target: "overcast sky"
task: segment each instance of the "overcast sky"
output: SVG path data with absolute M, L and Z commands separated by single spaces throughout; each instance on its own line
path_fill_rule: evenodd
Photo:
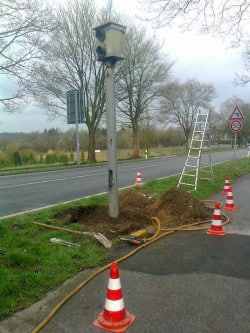
M 172 71 L 173 75 L 183 81 L 187 79 L 196 79 L 201 82 L 214 84 L 217 92 L 217 97 L 214 102 L 214 106 L 218 110 L 221 104 L 226 100 L 235 96 L 239 97 L 246 102 L 250 102 L 249 87 L 236 87 L 233 83 L 236 74 L 243 71 L 241 55 L 242 50 L 229 48 L 222 40 L 213 37 L 209 35 L 197 35 L 191 32 L 184 33 L 172 28 L 173 29 L 163 29 L 156 31 L 159 38 L 164 41 L 166 52 L 171 60 L 175 61 Z M 66 130 L 72 127 L 72 125 L 67 125 L 65 120 L 59 119 L 52 122 L 47 120 L 47 116 L 38 111 L 28 108 L 21 113 L 15 113 L 11 114 L 0 112 L 0 132 L 21 132 L 42 131 L 46 128 L 48 129 L 53 127 Z M 113 7 L 117 10 L 133 16 L 136 10 L 136 1 L 113 0 Z M 2 96 L 3 90 L 7 90 L 12 86 L 9 82 L 0 78 L 0 92 Z M 106 3 L 106 0 L 98 0 L 99 3 Z

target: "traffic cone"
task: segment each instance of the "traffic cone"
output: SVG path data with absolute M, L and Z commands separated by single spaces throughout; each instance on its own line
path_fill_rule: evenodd
M 135 319 L 135 316 L 131 314 L 125 309 L 121 286 L 120 282 L 118 266 L 115 261 L 111 266 L 110 271 L 110 275 L 106 297 L 104 309 L 98 316 L 98 318 L 93 322 L 94 326 L 113 332 L 124 332 L 132 324 Z
M 226 232 L 223 230 L 222 226 L 222 222 L 220 210 L 220 204 L 219 202 L 215 202 L 215 206 L 212 221 L 212 223 L 210 227 L 207 232 L 207 234 L 214 235 L 221 235 L 219 236 L 225 235 Z
M 225 210 L 235 211 L 237 209 L 235 205 L 234 204 L 232 190 L 232 188 L 231 185 L 227 194 L 226 203 L 224 207 L 222 208 Z
M 227 194 L 229 190 L 230 186 L 229 178 L 227 175 L 225 178 L 224 188 L 223 186 L 223 191 L 220 193 L 224 194 Z
M 137 171 L 136 181 L 134 185 L 137 186 L 143 185 L 142 184 L 142 180 L 140 168 L 138 168 Z

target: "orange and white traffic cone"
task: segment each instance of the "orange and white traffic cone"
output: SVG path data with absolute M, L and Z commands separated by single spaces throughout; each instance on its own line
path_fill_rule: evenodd
M 137 186 L 143 185 L 142 184 L 142 180 L 140 168 L 138 168 L 137 171 L 136 181 L 134 185 Z
M 223 191 L 220 193 L 224 194 L 227 194 L 229 190 L 230 186 L 229 178 L 227 175 L 225 178 L 224 188 L 223 186 Z
M 214 235 L 221 235 L 219 236 L 225 235 L 226 232 L 223 230 L 222 225 L 222 220 L 220 210 L 220 204 L 219 202 L 215 202 L 215 206 L 212 221 L 212 223 L 210 227 L 207 231 L 207 234 Z
M 232 188 L 231 185 L 227 194 L 226 203 L 224 207 L 223 208 L 224 210 L 235 211 L 237 209 L 235 205 L 234 204 L 232 190 Z
M 98 318 L 93 322 L 94 326 L 113 332 L 118 332 L 122 333 L 132 324 L 135 319 L 135 316 L 131 314 L 125 309 L 122 291 L 120 282 L 118 266 L 115 261 L 111 266 L 110 271 L 110 275 L 106 297 L 104 309 L 98 316 Z

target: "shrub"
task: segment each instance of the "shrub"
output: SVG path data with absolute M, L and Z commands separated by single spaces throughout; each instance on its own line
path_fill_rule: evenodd
M 83 162 L 85 161 L 85 158 L 84 151 L 81 152 L 81 158 L 80 156 L 81 162 Z
M 42 154 L 40 154 L 40 159 L 39 161 L 42 165 L 44 163 L 44 159 Z
M 14 165 L 15 166 L 20 166 L 22 164 L 22 160 L 20 155 L 18 151 L 15 151 L 12 156 L 12 162 Z
M 58 162 L 61 163 L 65 164 L 69 163 L 69 159 L 67 155 L 65 154 L 61 154 L 58 158 Z
M 57 162 L 57 157 L 56 153 L 50 153 L 46 154 L 45 160 L 45 164 L 53 164 Z
M 70 162 L 74 162 L 74 155 L 72 151 L 70 154 Z

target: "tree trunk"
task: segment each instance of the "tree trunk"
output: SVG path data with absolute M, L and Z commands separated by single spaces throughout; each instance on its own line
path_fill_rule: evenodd
M 134 158 L 138 158 L 140 157 L 139 150 L 139 138 L 138 129 L 136 128 L 137 129 L 133 129 L 133 152 L 132 157 Z
M 188 152 L 189 146 L 189 138 L 190 130 L 186 129 L 184 129 L 184 134 L 186 142 L 186 152 Z
M 95 149 L 95 129 L 89 129 L 89 139 L 88 156 L 88 160 L 90 163 L 94 163 L 96 162 Z

